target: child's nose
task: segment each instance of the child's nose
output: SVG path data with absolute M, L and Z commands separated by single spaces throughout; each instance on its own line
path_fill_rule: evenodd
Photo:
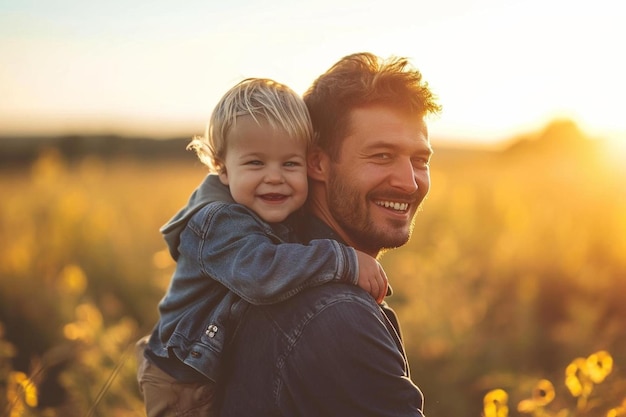
M 270 183 L 280 183 L 284 182 L 284 177 L 282 171 L 279 167 L 268 167 L 265 177 L 265 182 Z

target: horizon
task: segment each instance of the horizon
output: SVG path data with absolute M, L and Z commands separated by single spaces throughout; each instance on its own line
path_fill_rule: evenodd
M 626 141 L 615 141 L 613 137 L 607 136 L 595 136 L 586 131 L 573 119 L 551 119 L 544 125 L 536 129 L 523 131 L 515 133 L 511 136 L 492 141 L 474 141 L 448 136 L 430 136 L 431 143 L 436 148 L 453 148 L 471 150 L 503 150 L 519 142 L 533 142 L 542 138 L 552 138 L 555 132 L 572 132 L 579 131 L 570 138 L 568 135 L 565 139 L 572 139 L 571 143 L 576 146 L 579 138 L 597 143 L 613 154 L 612 159 L 626 157 Z M 173 131 L 169 134 L 154 135 L 144 131 L 91 130 L 87 129 L 80 131 L 48 131 L 41 133 L 28 133 L 20 132 L 8 134 L 0 134 L 0 143 L 6 140 L 62 140 L 67 138 L 94 139 L 112 138 L 122 140 L 136 140 L 177 141 L 190 139 L 196 135 L 188 132 Z

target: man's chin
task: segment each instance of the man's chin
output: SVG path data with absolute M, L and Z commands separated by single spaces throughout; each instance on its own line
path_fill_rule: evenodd
M 385 250 L 398 248 L 404 245 L 409 242 L 410 236 L 410 232 L 406 231 L 390 233 L 383 233 L 379 234 L 377 239 L 371 239 L 376 242 L 380 249 L 378 250 Z
M 394 249 L 404 246 L 409 241 L 408 237 L 403 239 L 398 239 L 391 241 L 386 242 L 386 243 L 381 249 L 381 250 L 385 250 Z

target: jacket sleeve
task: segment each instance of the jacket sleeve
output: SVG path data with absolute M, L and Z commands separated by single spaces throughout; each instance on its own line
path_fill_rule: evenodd
M 308 323 L 281 368 L 281 390 L 274 399 L 284 415 L 297 415 L 305 417 L 322 416 L 348 416 L 423 417 L 423 395 L 417 386 L 410 380 L 407 363 L 399 340 L 385 317 L 376 307 L 374 301 L 366 298 L 347 300 L 329 305 Z
M 313 240 L 306 245 L 297 243 L 286 243 L 279 241 L 267 224 L 260 221 L 245 207 L 234 204 L 221 204 L 217 210 L 210 206 L 202 211 L 189 222 L 188 228 L 193 230 L 199 240 L 197 256 L 203 272 L 251 304 L 272 304 L 290 297 L 305 288 L 333 281 L 337 281 L 357 284 L 358 264 L 355 250 L 330 239 Z

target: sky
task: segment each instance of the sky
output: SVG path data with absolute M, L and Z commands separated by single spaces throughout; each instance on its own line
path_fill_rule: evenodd
M 268 77 L 284 83 L 302 94 L 313 80 L 343 56 L 364 50 L 383 56 L 407 56 L 422 73 L 444 107 L 440 116 L 429 120 L 431 137 L 480 144 L 498 143 L 520 133 L 538 130 L 554 119 L 573 119 L 588 135 L 626 139 L 626 94 L 624 41 L 626 37 L 626 12 L 622 12 L 618 0 L 428 0 L 301 0 L 237 0 L 219 1 L 109 0 L 105 3 L 70 0 L 0 0 L 0 135 L 109 133 L 161 137 L 201 134 L 216 102 L 226 90 L 244 77 Z

